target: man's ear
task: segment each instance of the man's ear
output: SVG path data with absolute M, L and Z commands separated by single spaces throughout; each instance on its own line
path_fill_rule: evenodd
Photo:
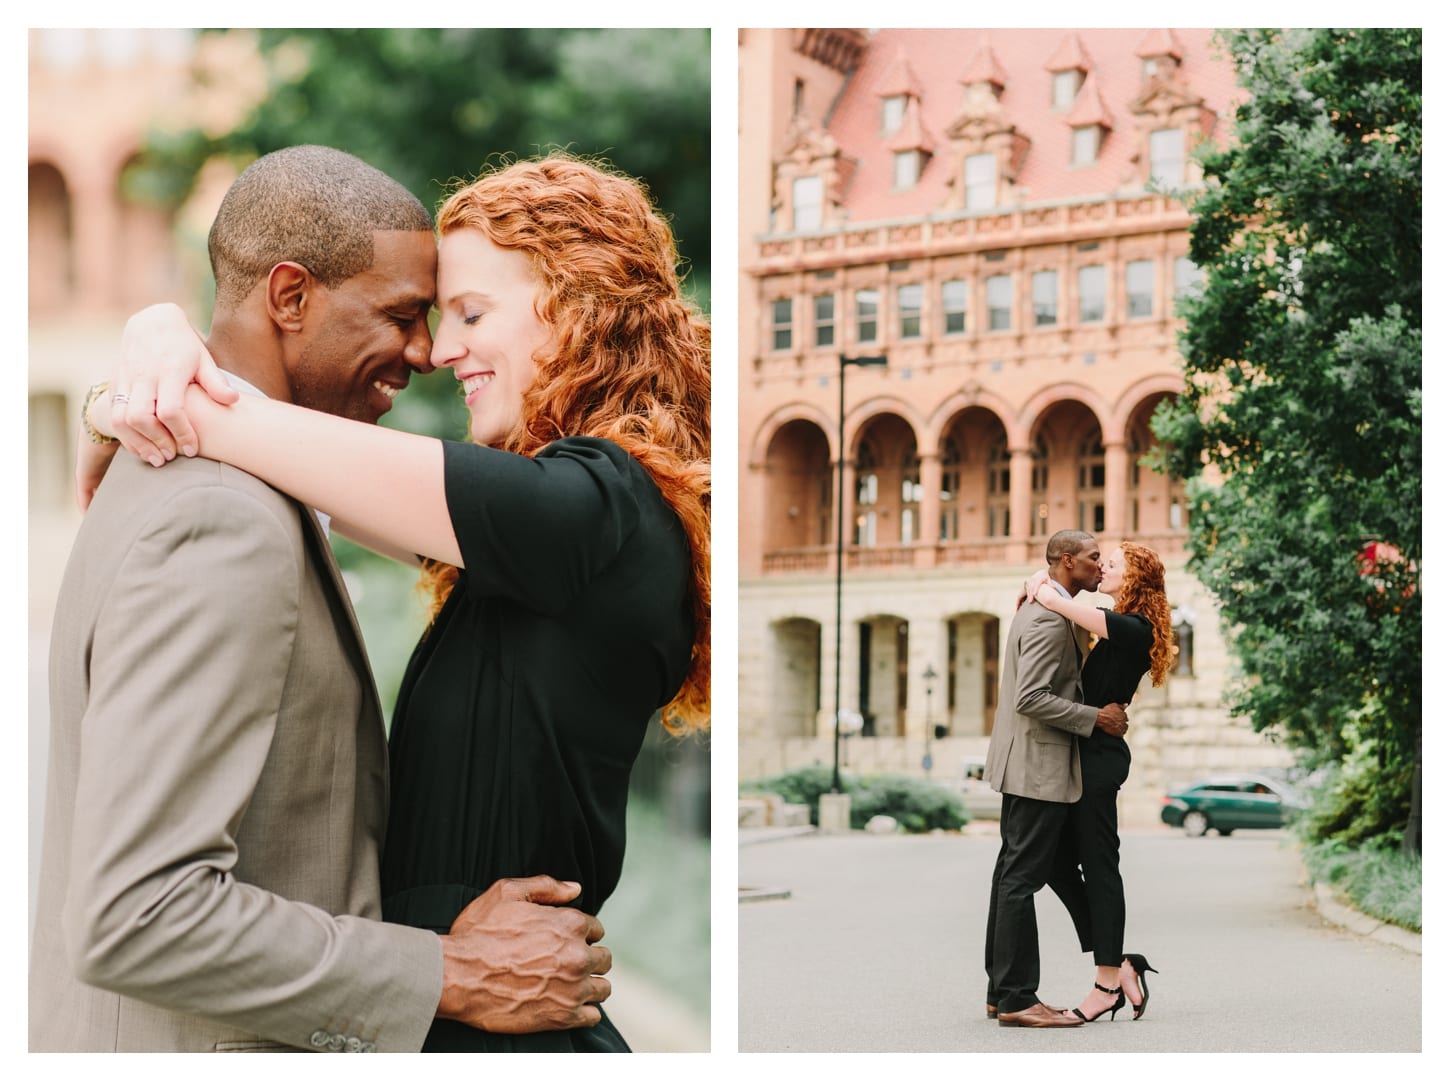
M 279 328 L 288 333 L 299 333 L 302 329 L 305 315 L 311 302 L 311 297 L 316 284 L 310 272 L 300 264 L 293 262 L 283 262 L 275 265 L 270 272 L 266 284 L 266 300 L 268 315 Z

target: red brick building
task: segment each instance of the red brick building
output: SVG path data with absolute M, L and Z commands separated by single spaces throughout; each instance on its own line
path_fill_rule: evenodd
M 740 31 L 740 771 L 743 778 L 811 762 L 831 763 L 836 680 L 836 468 L 845 455 L 840 696 L 842 713 L 861 713 L 865 730 L 842 750 L 849 767 L 868 770 L 956 772 L 965 755 L 984 752 L 994 716 L 998 659 L 1017 590 L 1056 529 L 1083 528 L 1099 535 L 1105 551 L 1122 538 L 1150 545 L 1164 555 L 1182 643 L 1179 670 L 1160 690 L 1144 686 L 1131 712 L 1136 763 L 1125 811 L 1151 818 L 1163 784 L 1204 768 L 1278 761 L 1278 754 L 1221 709 L 1226 660 L 1209 598 L 1184 570 L 1188 510 L 1180 483 L 1140 464 L 1155 440 L 1148 424 L 1156 405 L 1182 387 L 1173 301 L 1199 278 L 1187 255 L 1188 212 L 1174 194 L 1202 183 L 1190 151 L 1200 140 L 1224 138 L 1237 87 L 1208 30 L 748 29 Z M 884 367 L 847 365 L 861 356 L 886 357 Z

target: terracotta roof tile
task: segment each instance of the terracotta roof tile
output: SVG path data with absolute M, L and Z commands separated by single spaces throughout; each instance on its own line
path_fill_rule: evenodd
M 1145 89 L 1136 47 L 1150 35 L 1145 29 L 1085 28 L 1074 31 L 1092 62 L 1092 75 L 1105 110 L 1114 118 L 1115 128 L 1104 140 L 1096 164 L 1070 168 L 1072 116 L 1051 109 L 1051 74 L 1046 70 L 1068 31 L 1063 29 L 883 29 L 871 33 L 856 73 L 845 83 L 828 127 L 846 157 L 858 163 L 843 196 L 849 220 L 858 222 L 928 214 L 941 209 L 947 198 L 947 181 L 955 163 L 949 140 L 940 139 L 915 188 L 893 191 L 892 148 L 880 130 L 880 85 L 903 54 L 921 87 L 921 130 L 943 134 L 961 112 L 963 57 L 993 61 L 1004 79 L 1000 100 L 1004 116 L 1031 143 L 1017 179 L 1017 189 L 1028 202 L 1091 197 L 1118 190 L 1134 169 L 1128 159 L 1136 150 L 1130 105 Z M 1228 125 L 1238 94 L 1231 65 L 1211 42 L 1214 31 L 1187 29 L 1175 33 L 1183 55 L 1180 79 L 1218 115 L 1220 132 Z
M 1080 36 L 1074 32 L 1069 32 L 1045 66 L 1047 70 L 1054 73 L 1075 70 L 1087 71 L 1092 67 L 1091 60 L 1083 47 Z
M 1183 55 L 1182 49 L 1173 30 L 1161 28 L 1149 31 L 1147 35 L 1139 44 L 1134 54 L 1140 58 L 1146 58 L 1163 55 L 1168 55 L 1181 60 Z
M 989 82 L 1000 87 L 1006 84 L 1006 73 L 991 47 L 990 43 L 984 42 L 973 55 L 965 70 L 958 80 L 962 85 L 970 85 L 983 82 Z
M 901 126 L 893 135 L 886 147 L 893 152 L 916 149 L 931 153 L 936 149 L 936 143 L 924 124 L 919 100 L 911 97 L 907 103 L 906 111 Z
M 1090 72 L 1079 91 L 1072 110 L 1067 114 L 1066 123 L 1072 127 L 1095 125 L 1110 129 L 1113 127 L 1112 113 L 1102 95 L 1095 72 Z
M 878 97 L 886 97 L 902 95 L 917 97 L 921 95 L 922 87 L 910 65 L 904 50 L 899 50 L 896 60 L 888 67 L 876 87 L 875 92 Z

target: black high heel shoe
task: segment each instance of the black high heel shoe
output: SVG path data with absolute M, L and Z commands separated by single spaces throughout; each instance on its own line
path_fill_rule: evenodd
M 1073 1008 L 1070 1012 L 1086 1022 L 1094 1021 L 1110 1010 L 1110 1021 L 1115 1020 L 1116 1012 L 1125 1005 L 1126 999 L 1121 986 L 1114 988 L 1105 987 L 1095 982 L 1093 988 L 1106 994 L 1116 994 L 1115 1001 L 1090 1017 L 1083 1013 L 1080 1008 Z
M 1146 1009 L 1149 997 L 1149 990 L 1146 980 L 1146 972 L 1157 972 L 1142 954 L 1124 954 L 1124 963 L 1129 964 L 1132 968 L 1136 976 L 1142 996 L 1141 1002 L 1133 1004 L 1133 1020 L 1140 1019 Z

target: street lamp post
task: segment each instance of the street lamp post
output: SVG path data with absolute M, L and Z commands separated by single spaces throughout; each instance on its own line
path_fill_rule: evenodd
M 851 357 L 839 354 L 838 403 L 838 468 L 836 560 L 835 697 L 833 749 L 832 793 L 840 793 L 841 697 L 842 576 L 844 551 L 843 535 L 844 513 L 845 447 L 844 442 L 844 379 L 847 366 L 884 367 L 888 363 L 885 355 Z
M 931 744 L 933 731 L 931 702 L 934 682 L 938 675 L 929 662 L 922 676 L 925 687 L 926 699 L 925 739 L 925 750 L 923 760 L 923 770 L 929 776 L 932 768 L 933 760 L 931 750 Z

